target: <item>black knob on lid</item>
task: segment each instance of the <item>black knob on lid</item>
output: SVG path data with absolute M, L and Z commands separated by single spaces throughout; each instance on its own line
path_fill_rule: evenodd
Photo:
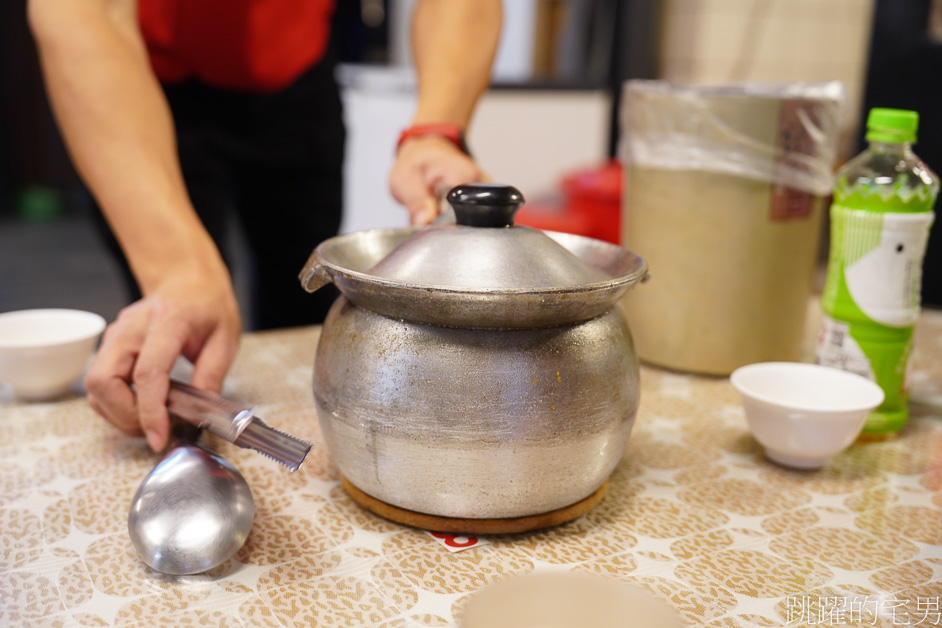
M 509 185 L 486 183 L 472 183 L 460 185 L 450 190 L 446 198 L 454 209 L 457 224 L 478 227 L 508 227 L 513 225 L 514 216 L 525 200 L 520 191 Z

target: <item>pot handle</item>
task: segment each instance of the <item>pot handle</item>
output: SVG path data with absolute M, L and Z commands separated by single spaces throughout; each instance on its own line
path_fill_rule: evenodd
M 319 263 L 316 251 L 311 254 L 300 273 L 298 277 L 302 286 L 307 292 L 312 293 L 331 282 L 331 276 L 326 267 Z

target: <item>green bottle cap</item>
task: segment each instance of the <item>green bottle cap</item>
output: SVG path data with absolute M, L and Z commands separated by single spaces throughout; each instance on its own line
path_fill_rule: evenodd
M 868 115 L 866 141 L 892 143 L 915 142 L 919 119 L 918 113 L 914 111 L 896 109 L 872 108 Z

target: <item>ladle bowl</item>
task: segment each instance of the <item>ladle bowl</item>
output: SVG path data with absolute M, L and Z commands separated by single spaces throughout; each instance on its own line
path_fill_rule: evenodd
M 170 451 L 145 478 L 132 499 L 128 517 L 128 525 L 131 541 L 144 562 L 155 570 L 172 575 L 186 575 L 204 572 L 222 563 L 236 553 L 246 541 L 254 520 L 255 507 L 251 490 L 242 475 L 230 462 L 192 443 L 181 442 Z

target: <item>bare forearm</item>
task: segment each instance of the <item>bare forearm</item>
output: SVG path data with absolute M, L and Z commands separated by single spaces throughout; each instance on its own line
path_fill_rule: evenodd
M 134 3 L 81 0 L 30 0 L 30 21 L 38 46 L 52 107 L 76 167 L 96 197 L 124 249 L 135 274 L 145 294 L 156 285 L 172 264 L 187 264 L 195 271 L 220 272 L 221 263 L 212 243 L 190 205 L 177 161 L 172 119 L 161 90 L 151 70 L 136 28 Z
M 467 127 L 476 102 L 489 83 L 490 72 L 500 35 L 502 20 L 502 6 L 500 0 L 421 0 L 415 10 L 412 27 L 412 43 L 419 83 L 419 104 L 413 121 L 417 123 L 428 122 L 448 122 Z

